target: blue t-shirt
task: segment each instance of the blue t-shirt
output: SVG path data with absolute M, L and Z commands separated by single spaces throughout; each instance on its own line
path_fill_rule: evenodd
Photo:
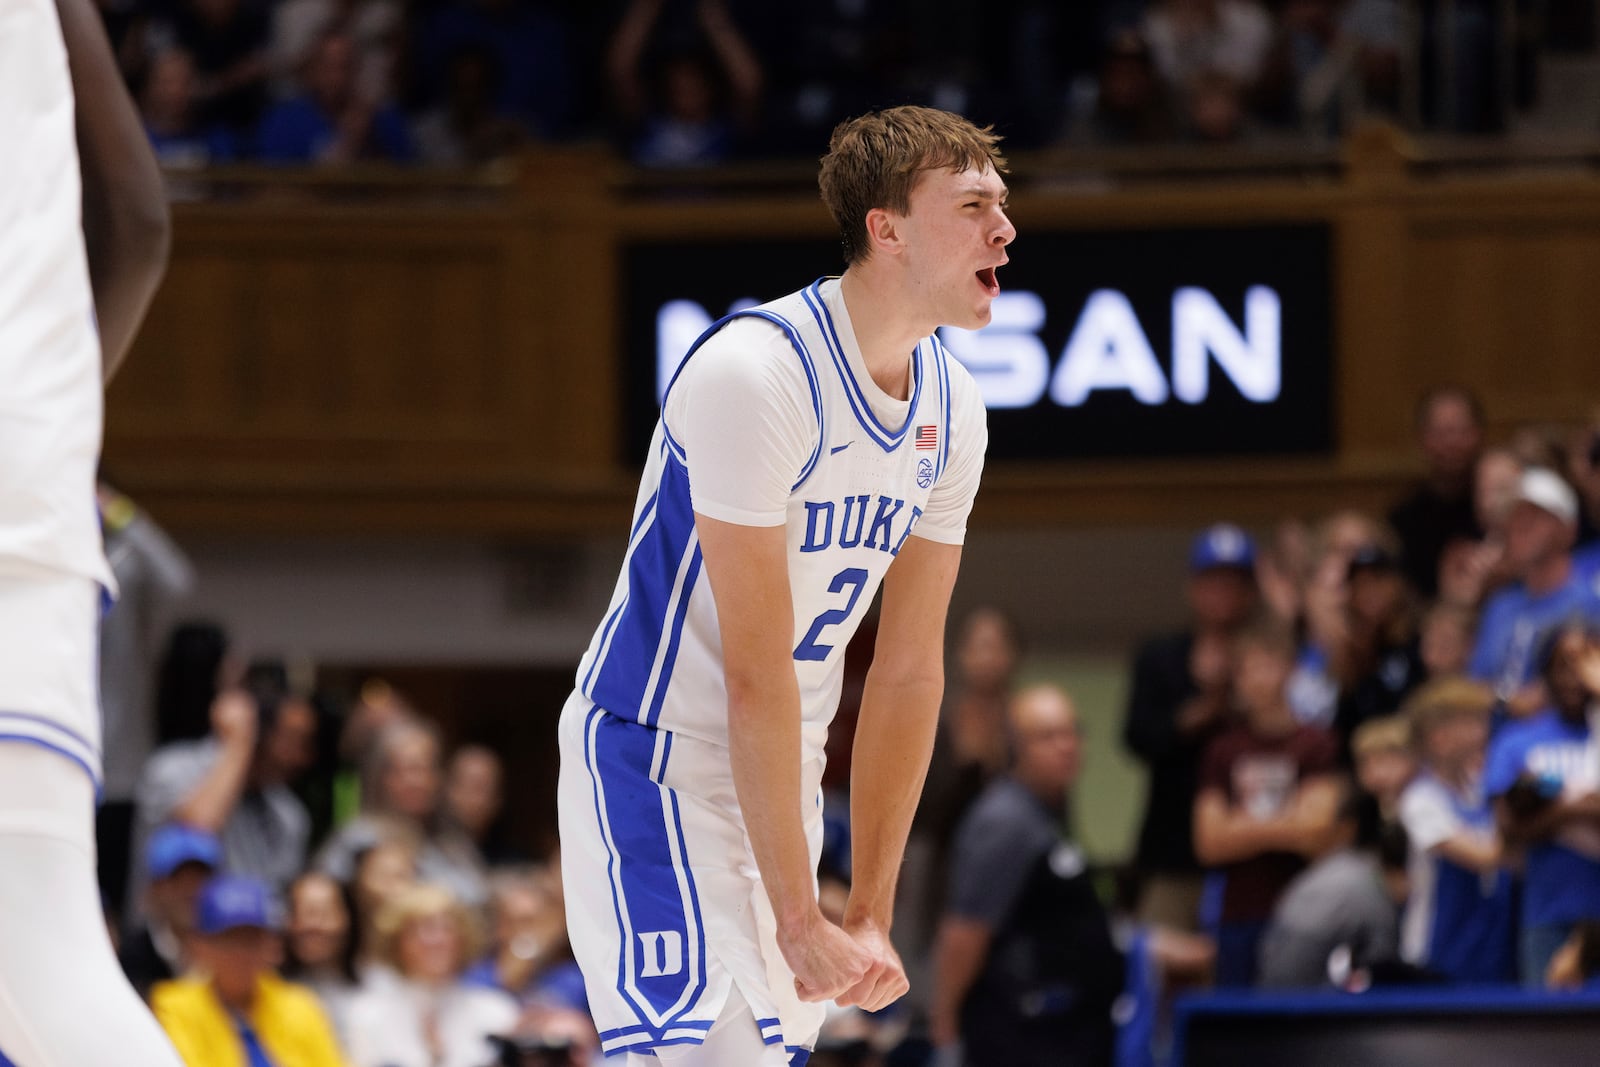
M 1524 773 L 1558 781 L 1568 793 L 1583 793 L 1597 788 L 1594 754 L 1590 747 L 1591 733 L 1588 722 L 1572 723 L 1549 709 L 1526 721 L 1509 723 L 1491 742 L 1484 774 L 1485 793 L 1492 798 L 1504 795 Z M 1579 825 L 1533 845 L 1528 850 L 1523 898 L 1523 922 L 1525 926 L 1572 922 L 1585 918 L 1600 918 L 1600 827 Z
M 269 111 L 261 122 L 257 137 L 257 151 L 261 161 L 277 163 L 309 163 L 319 161 L 337 138 L 336 120 L 325 113 L 311 98 L 303 96 L 282 102 Z M 372 114 L 368 149 L 378 158 L 399 162 L 414 161 L 415 151 L 404 117 L 394 107 L 382 107 Z
M 1521 582 L 1492 596 L 1484 608 L 1476 644 L 1469 666 L 1469 674 L 1475 679 L 1489 683 L 1503 696 L 1508 696 L 1534 679 L 1538 672 L 1537 655 L 1547 636 L 1558 628 L 1573 621 L 1592 623 L 1600 621 L 1600 573 L 1575 567 L 1567 582 L 1553 592 L 1540 596 L 1531 596 Z

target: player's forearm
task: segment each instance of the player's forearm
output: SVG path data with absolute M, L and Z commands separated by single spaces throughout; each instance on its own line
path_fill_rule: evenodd
M 123 84 L 98 13 L 90 0 L 57 0 L 76 102 L 80 165 L 83 187 L 83 229 L 102 349 L 103 377 L 108 380 L 129 348 L 165 270 L 170 242 L 170 222 L 162 177 L 137 112 Z
M 845 918 L 846 926 L 869 921 L 886 932 L 890 929 L 897 878 L 911 824 L 922 792 L 937 728 L 944 682 L 935 662 L 931 673 L 913 678 L 886 681 L 876 669 L 868 674 L 852 753 L 851 814 L 853 883 Z
M 799 696 L 791 665 L 785 661 L 777 671 L 751 673 L 750 683 L 742 684 L 729 677 L 729 753 L 736 792 L 764 886 L 780 927 L 790 927 L 808 922 L 816 915 L 815 876 L 804 829 L 801 790 L 801 716 Z

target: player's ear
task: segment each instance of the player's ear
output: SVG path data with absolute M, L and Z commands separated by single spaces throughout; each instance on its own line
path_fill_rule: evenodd
M 900 217 L 884 208 L 873 208 L 866 215 L 865 226 L 868 242 L 873 251 L 896 255 L 903 245 L 903 239 L 899 230 Z

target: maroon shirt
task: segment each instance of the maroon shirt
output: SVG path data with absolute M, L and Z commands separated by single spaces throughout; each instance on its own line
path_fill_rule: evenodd
M 1291 801 L 1300 782 L 1338 770 L 1338 747 L 1332 734 L 1319 728 L 1303 726 L 1282 737 L 1262 738 L 1245 727 L 1236 727 L 1216 738 L 1206 749 L 1201 765 L 1200 790 L 1222 790 L 1231 808 L 1267 818 L 1283 810 Z M 1268 920 L 1279 895 L 1306 863 L 1298 854 L 1273 851 L 1222 867 L 1226 877 L 1221 913 L 1223 923 Z

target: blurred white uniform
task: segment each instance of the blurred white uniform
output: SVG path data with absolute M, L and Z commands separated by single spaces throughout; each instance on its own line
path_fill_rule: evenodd
M 29 1067 L 180 1067 L 175 1052 L 121 974 L 105 931 L 94 875 L 93 810 L 100 772 L 95 643 L 101 598 L 111 579 L 103 554 L 94 492 L 102 413 L 101 362 L 83 237 L 73 94 L 54 0 L 0 0 L 0 1063 Z
M 608 612 L 579 668 L 578 686 L 562 715 L 559 809 L 569 931 L 605 1051 L 681 1056 L 674 1046 L 699 1044 L 718 1020 L 738 1018 L 743 1000 L 764 1043 L 741 1067 L 806 1061 L 823 1019 L 823 1006 L 801 1002 L 776 943 L 773 918 L 739 811 L 728 755 L 726 684 L 715 602 L 702 568 L 694 515 L 747 526 L 786 527 L 793 612 L 793 663 L 801 699 L 801 797 L 814 864 L 821 849 L 823 747 L 841 695 L 845 649 L 895 557 L 910 536 L 960 545 L 988 444 L 983 404 L 973 381 L 932 336 L 907 353 L 912 395 L 901 401 L 882 392 L 867 373 L 837 280 L 827 280 L 717 324 L 692 348 L 669 389 L 640 489 L 626 561 Z

